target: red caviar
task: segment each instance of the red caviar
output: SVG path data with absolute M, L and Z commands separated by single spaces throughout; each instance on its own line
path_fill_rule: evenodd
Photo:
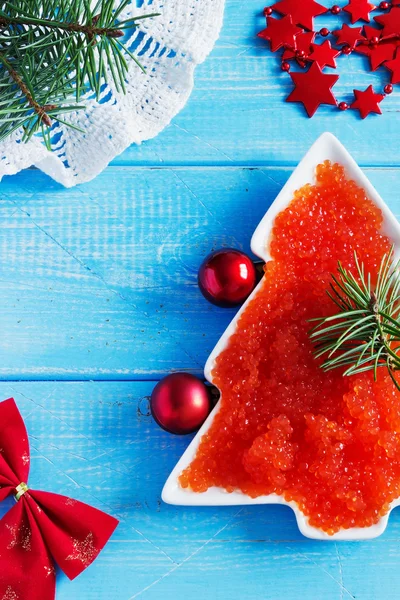
M 374 383 L 372 371 L 345 378 L 339 369 L 324 374 L 313 354 L 313 348 L 309 338 L 310 319 L 335 313 L 335 307 L 326 294 L 332 273 L 336 271 L 339 258 L 345 267 L 354 269 L 354 249 L 370 273 L 376 273 L 384 253 L 390 249 L 391 241 L 381 233 L 382 213 L 355 183 L 347 178 L 343 167 L 327 161 L 316 168 L 316 185 L 307 185 L 296 192 L 290 205 L 276 217 L 270 244 L 271 261 L 265 265 L 265 277 L 257 294 L 241 316 L 225 350 L 217 358 L 212 378 L 222 393 L 220 408 L 210 429 L 203 437 L 193 462 L 180 476 L 180 485 L 200 493 L 216 485 L 230 491 L 238 489 L 252 497 L 274 493 L 296 503 L 309 520 L 309 524 L 332 534 L 343 528 L 366 527 L 376 523 L 389 509 L 391 502 L 400 495 L 400 395 L 383 368 L 379 370 L 378 380 Z

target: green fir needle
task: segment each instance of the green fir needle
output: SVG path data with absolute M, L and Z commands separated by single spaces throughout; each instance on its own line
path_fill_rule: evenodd
M 383 367 L 387 369 L 397 389 L 400 390 L 395 374 L 400 368 L 400 261 L 393 262 L 394 247 L 384 256 L 376 277 L 372 277 L 370 273 L 366 273 L 355 252 L 356 273 L 353 273 L 338 263 L 338 275 L 333 275 L 328 295 L 338 308 L 338 313 L 329 317 L 323 317 L 311 320 L 317 325 L 310 331 L 310 337 L 315 347 L 315 356 L 324 358 L 321 368 L 327 371 L 342 367 L 346 376 L 372 370 L 376 380 L 378 368 Z M 370 281 L 377 281 L 374 286 Z
M 115 7 L 115 0 L 99 0 L 95 3 L 84 0 L 0 0 L 0 142 L 18 129 L 24 130 L 23 141 L 29 141 L 34 134 L 42 132 L 44 143 L 51 148 L 50 132 L 54 122 L 68 124 L 68 119 L 60 118 L 66 113 L 82 109 L 81 97 L 88 92 L 93 92 L 98 100 L 107 81 L 107 69 L 117 91 L 124 91 L 128 68 L 128 60 L 132 60 L 143 70 L 137 59 L 122 41 L 126 30 L 133 30 L 142 19 L 158 16 L 157 12 L 135 18 L 120 19 L 131 0 L 122 0 Z

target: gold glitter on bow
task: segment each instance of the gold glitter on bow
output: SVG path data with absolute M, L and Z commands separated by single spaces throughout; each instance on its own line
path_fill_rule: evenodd
M 12 589 L 11 586 L 9 586 L 6 591 L 4 597 L 3 595 L 2 600 L 18 600 L 19 597 L 17 595 Z
M 23 525 L 19 527 L 16 525 L 12 525 L 6 524 L 6 528 L 10 531 L 11 540 L 6 549 L 12 549 L 16 547 L 21 547 L 27 552 L 31 551 L 31 541 L 32 533 L 31 529 L 27 525 Z
M 67 556 L 66 560 L 75 560 L 79 561 L 86 567 L 90 565 L 96 556 L 98 552 L 94 544 L 94 538 L 93 533 L 90 532 L 85 539 L 82 541 L 75 539 L 72 540 L 73 544 L 73 553 Z

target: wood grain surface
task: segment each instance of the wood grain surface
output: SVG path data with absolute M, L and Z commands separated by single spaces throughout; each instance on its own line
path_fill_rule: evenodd
M 227 0 L 225 21 L 221 37 L 208 60 L 196 70 L 195 89 L 188 105 L 157 139 L 129 149 L 94 181 L 67 191 L 34 169 L 3 180 L 0 187 L 0 298 L 0 398 L 14 396 L 27 423 L 32 447 L 31 486 L 72 496 L 109 511 L 121 520 L 121 525 L 97 562 L 72 584 L 60 573 L 56 600 L 184 600 L 198 596 L 214 600 L 381 600 L 400 597 L 400 522 L 398 509 L 392 513 L 386 533 L 377 540 L 361 543 L 318 543 L 301 537 L 290 509 L 283 507 L 178 508 L 162 504 L 160 494 L 168 474 L 191 439 L 171 436 L 157 428 L 150 415 L 148 401 L 155 382 L 170 371 L 183 370 L 201 375 L 206 359 L 235 312 L 210 306 L 201 296 L 196 283 L 198 265 L 209 251 L 226 245 L 249 250 L 251 234 L 296 164 L 319 134 L 329 129 L 346 145 L 396 215 L 400 214 L 399 90 L 382 103 L 383 116 L 360 120 L 353 110 L 344 114 L 324 106 L 311 121 L 300 106 L 284 103 L 291 80 L 279 70 L 279 61 L 254 34 L 263 27 L 262 2 Z M 341 78 L 335 89 L 339 100 L 349 100 L 353 88 L 364 89 L 371 83 L 380 88 L 389 78 L 384 69 L 368 74 L 364 57 L 351 56 L 338 59 Z M 318 20 L 318 26 L 340 26 L 343 21 L 329 16 Z M 0 507 L 2 514 L 11 506 L 11 500 Z

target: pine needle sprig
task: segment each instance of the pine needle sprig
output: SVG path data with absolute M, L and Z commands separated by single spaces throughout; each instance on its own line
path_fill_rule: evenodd
M 0 0 L 0 141 L 23 126 L 25 142 L 41 129 L 45 141 L 50 140 L 50 129 L 55 119 L 64 123 L 61 115 L 84 108 L 80 104 L 84 93 L 93 92 L 98 101 L 110 74 L 117 91 L 124 92 L 131 58 L 144 72 L 142 65 L 124 43 L 123 38 L 126 33 L 135 29 L 138 21 L 159 15 L 154 13 L 118 21 L 131 0 L 123 0 L 115 7 L 115 0 L 99 0 L 95 3 L 88 0 Z
M 325 372 L 337 368 L 343 368 L 346 376 L 372 370 L 376 381 L 378 368 L 386 367 L 396 387 L 400 391 L 400 386 L 394 374 L 400 367 L 400 261 L 393 262 L 394 247 L 383 257 L 377 276 L 373 278 L 370 273 L 366 274 L 364 267 L 355 253 L 356 274 L 353 273 L 338 263 L 338 275 L 333 275 L 328 295 L 338 308 L 338 313 L 332 316 L 313 319 L 317 324 L 310 333 L 310 337 L 315 347 L 315 358 L 325 357 L 321 367 Z M 373 286 L 372 281 L 377 281 Z

